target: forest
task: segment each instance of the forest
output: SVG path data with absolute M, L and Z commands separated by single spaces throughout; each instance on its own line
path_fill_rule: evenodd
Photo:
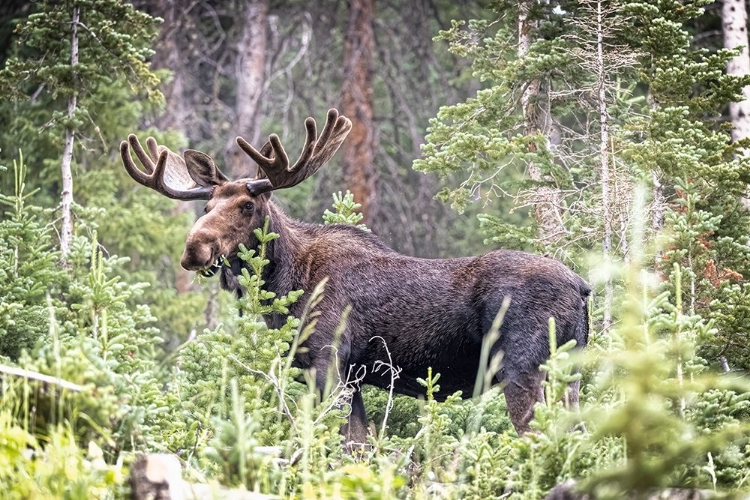
M 0 11 L 0 499 L 225 498 L 464 499 L 750 498 L 750 62 L 746 0 L 409 0 L 3 0 Z M 147 136 L 176 154 L 136 152 L 137 159 L 215 163 L 230 180 L 272 177 L 234 139 L 240 135 L 256 149 L 276 133 L 293 161 L 304 147 L 307 116 L 322 130 L 330 107 L 352 122 L 338 152 L 313 177 L 271 195 L 274 204 L 292 219 L 384 244 L 403 255 L 431 259 L 477 256 L 497 249 L 518 250 L 557 260 L 588 282 L 587 345 L 558 341 L 559 316 L 545 325 L 542 391 L 527 432 L 519 434 L 510 419 L 503 384 L 490 384 L 503 368 L 502 357 L 482 358 L 473 393 L 451 391 L 451 374 L 427 370 L 416 377 L 424 397 L 398 396 L 392 389 L 403 367 L 380 360 L 392 390 L 362 385 L 368 441 L 351 447 L 342 433 L 360 390 L 347 380 L 319 387 L 314 374 L 292 362 L 315 330 L 316 308 L 336 287 L 270 292 L 271 250 L 285 239 L 267 219 L 248 229 L 255 243 L 229 259 L 211 253 L 218 276 L 183 269 L 186 241 L 207 203 L 169 197 L 134 181 L 123 166 L 120 144 L 133 134 L 145 145 Z M 560 309 L 563 299 L 527 303 L 529 315 Z M 502 307 L 482 345 L 497 342 L 505 311 Z M 357 312 L 342 305 L 338 333 Z M 383 288 L 360 288 L 393 305 Z M 375 322 L 399 315 L 389 310 L 370 313 Z M 186 182 L 215 194 L 191 172 Z M 571 386 L 580 386 L 579 404 L 569 404 Z

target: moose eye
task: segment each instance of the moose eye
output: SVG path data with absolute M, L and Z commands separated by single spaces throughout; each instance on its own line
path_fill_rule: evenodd
M 248 202 L 243 205 L 243 211 L 248 213 L 252 213 L 254 209 L 254 203 L 252 202 Z

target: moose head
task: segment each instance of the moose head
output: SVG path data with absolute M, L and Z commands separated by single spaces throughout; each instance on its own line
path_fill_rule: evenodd
M 334 156 L 351 129 L 351 121 L 338 113 L 337 109 L 330 109 L 322 132 L 318 138 L 315 119 L 309 117 L 305 122 L 306 140 L 298 160 L 292 166 L 278 136 L 273 133 L 259 152 L 240 136 L 236 139 L 239 147 L 257 163 L 259 176 L 252 179 L 229 180 L 218 168 L 211 157 L 199 151 L 187 149 L 182 157 L 163 146 L 159 146 L 151 136 L 146 141 L 148 152 L 142 147 L 136 136 L 132 134 L 119 146 L 125 169 L 135 181 L 170 198 L 181 200 L 207 200 L 205 215 L 199 218 L 188 235 L 181 263 L 183 269 L 198 271 L 209 276 L 219 269 L 224 259 L 233 259 L 241 243 L 250 248 L 255 246 L 253 230 L 263 224 L 268 213 L 267 204 L 272 191 L 294 186 L 311 176 Z M 146 172 L 136 166 L 130 154 L 131 147 Z

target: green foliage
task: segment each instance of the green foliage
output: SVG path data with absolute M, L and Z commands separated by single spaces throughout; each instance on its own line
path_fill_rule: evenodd
M 260 243 L 260 251 L 245 249 L 238 255 L 248 264 L 239 280 L 247 292 L 240 301 L 238 306 L 243 314 L 235 332 L 228 332 L 221 326 L 193 341 L 183 350 L 181 362 L 186 364 L 186 400 L 200 403 L 194 418 L 201 418 L 201 413 L 209 409 L 208 415 L 228 416 L 231 411 L 232 400 L 228 381 L 234 379 L 240 386 L 247 411 L 262 410 L 269 411 L 276 415 L 277 408 L 265 406 L 264 398 L 270 401 L 278 391 L 274 388 L 261 383 L 267 373 L 285 374 L 288 370 L 291 378 L 300 374 L 286 363 L 280 361 L 281 356 L 290 350 L 297 334 L 298 318 L 290 317 L 280 329 L 268 329 L 260 316 L 264 314 L 288 314 L 288 307 L 302 296 L 302 291 L 295 291 L 284 297 L 275 297 L 274 294 L 263 289 L 262 270 L 268 263 L 265 253 L 266 244 L 279 236 L 274 233 L 267 233 L 267 225 L 255 231 Z M 280 437 L 272 433 L 259 440 L 268 446 Z M 271 432 L 266 426 L 261 432 Z M 211 408 L 217 401 L 219 406 Z
M 323 215 L 324 224 L 343 224 L 352 225 L 366 231 L 370 231 L 365 224 L 357 224 L 365 217 L 360 213 L 356 211 L 361 208 L 361 204 L 354 202 L 353 194 L 347 190 L 344 196 L 340 191 L 333 194 L 333 207 L 336 212 L 326 210 Z
M 149 46 L 156 34 L 154 18 L 119 0 L 67 0 L 63 2 L 44 2 L 38 6 L 39 12 L 33 13 L 16 28 L 18 44 L 26 53 L 10 57 L 0 75 L 2 95 L 21 98 L 44 84 L 53 99 L 64 99 L 73 94 L 84 96 L 119 79 L 123 79 L 134 88 L 142 88 L 150 99 L 161 100 L 161 94 L 156 88 L 160 80 L 150 71 L 146 61 L 153 52 Z M 72 14 L 76 7 L 80 12 L 78 65 L 71 65 Z M 77 130 L 86 118 L 86 107 L 81 107 L 75 120 L 80 122 Z M 115 71 L 101 71 L 105 67 Z
M 12 52 L 0 72 L 0 116 L 8 126 L 0 134 L 0 148 L 11 151 L 22 145 L 29 154 L 30 164 L 50 178 L 60 179 L 61 152 L 65 133 L 73 133 L 76 138 L 73 170 L 76 174 L 88 164 L 98 164 L 116 138 L 109 133 L 122 133 L 112 128 L 125 122 L 133 123 L 133 110 L 143 108 L 143 104 L 134 102 L 133 96 L 145 94 L 152 105 L 163 101 L 158 87 L 159 79 L 149 68 L 147 60 L 152 54 L 150 44 L 156 36 L 156 20 L 121 0 L 67 0 L 62 2 L 38 2 L 28 16 L 17 22 Z M 74 27 L 78 39 L 77 64 L 72 61 L 72 40 Z M 59 198 L 59 193 L 45 191 L 50 203 Z M 78 23 L 74 23 L 74 11 L 79 14 Z
M 701 14 L 703 2 L 690 3 L 679 9 L 628 1 L 624 9 L 635 17 L 631 43 L 643 52 L 641 78 L 649 87 L 649 106 L 642 115 L 630 118 L 626 127 L 628 140 L 623 151 L 624 157 L 646 178 L 652 172 L 660 179 L 669 198 L 665 219 L 666 231 L 665 252 L 659 268 L 670 273 L 674 264 L 680 265 L 687 284 L 683 307 L 693 314 L 701 314 L 710 323 L 717 319 L 719 328 L 705 335 L 700 341 L 708 361 L 716 364 L 723 355 L 731 366 L 747 369 L 744 350 L 730 347 L 742 338 L 742 328 L 728 329 L 726 307 L 741 308 L 746 306 L 739 283 L 748 277 L 748 249 L 744 237 L 750 225 L 749 213 L 740 205 L 750 178 L 749 158 L 737 152 L 740 145 L 731 143 L 730 127 L 725 124 L 717 126 L 711 117 L 720 116 L 728 101 L 733 100 L 750 81 L 750 77 L 738 77 L 725 74 L 724 67 L 733 54 L 725 49 L 712 53 L 702 49 L 690 50 L 690 35 L 682 23 Z
M 704 488 L 733 488 L 741 485 L 731 482 L 717 482 L 717 478 L 733 475 L 730 471 L 717 465 L 714 456 L 745 442 L 748 430 L 747 425 L 735 417 L 745 411 L 744 399 L 750 388 L 744 380 L 718 377 L 705 371 L 705 362 L 695 355 L 696 341 L 704 336 L 710 327 L 698 316 L 685 315 L 682 310 L 681 269 L 677 265 L 670 281 L 675 293 L 665 292 L 651 298 L 645 290 L 649 284 L 640 280 L 645 275 L 634 270 L 630 275 L 630 291 L 623 313 L 624 323 L 613 338 L 613 344 L 597 375 L 600 386 L 596 391 L 605 397 L 615 391 L 619 393 L 615 401 L 596 404 L 597 419 L 589 417 L 594 439 L 616 438 L 624 443 L 625 460 L 588 478 L 587 487 L 606 497 L 617 496 L 622 490 L 643 492 L 651 488 L 680 485 Z M 722 399 L 729 404 L 718 411 L 723 416 L 711 415 L 708 402 Z M 745 396 L 737 397 L 737 389 Z
M 13 196 L 0 194 L 0 202 L 8 208 L 8 217 L 0 220 L 0 241 L 4 242 L 0 247 L 0 356 L 17 359 L 23 349 L 29 349 L 46 335 L 49 329 L 46 295 L 51 291 L 58 290 L 67 281 L 65 273 L 57 266 L 58 254 L 54 252 L 50 227 L 45 224 L 43 213 L 36 207 L 28 206 L 27 202 L 35 192 L 25 193 L 26 167 L 20 152 L 18 160 L 14 160 L 12 172 L 4 172 L 4 176 L 13 176 L 15 189 Z
M 59 202 L 60 156 L 63 147 L 61 129 L 72 125 L 77 133 L 74 154 L 76 234 L 89 238 L 96 231 L 102 244 L 108 251 L 131 258 L 117 262 L 115 272 L 129 282 L 146 282 L 152 285 L 137 298 L 129 298 L 129 306 L 135 308 L 139 302 L 149 304 L 160 313 L 156 323 L 165 341 L 174 346 L 185 341 L 190 331 L 203 328 L 205 295 L 188 283 L 164 289 L 163 282 L 180 282 L 174 265 L 179 259 L 179 251 L 192 218 L 155 193 L 137 187 L 126 174 L 112 146 L 138 128 L 139 119 L 161 101 L 157 75 L 151 72 L 146 62 L 153 52 L 150 46 L 156 34 L 156 19 L 119 0 L 98 0 L 79 2 L 40 2 L 33 5 L 28 16 L 12 22 L 17 26 L 13 46 L 0 73 L 0 84 L 6 90 L 0 100 L 0 121 L 7 125 L 0 131 L 0 149 L 8 153 L 23 145 L 30 178 L 46 180 L 37 184 L 36 203 L 44 207 L 57 207 Z M 72 68 L 70 60 L 72 15 L 74 6 L 80 9 L 79 42 L 79 64 Z M 173 147 L 185 144 L 185 139 L 174 132 L 152 132 L 160 141 Z M 65 102 L 72 94 L 77 96 L 77 111 L 71 124 L 62 112 Z M 1 175 L 0 186 L 5 194 L 13 189 L 12 175 Z M 44 230 L 54 234 L 54 224 L 49 224 Z M 0 206 L 0 218 L 8 212 L 5 206 Z
M 143 305 L 134 309 L 128 307 L 126 300 L 140 294 L 142 286 L 122 283 L 118 277 L 108 278 L 115 257 L 105 259 L 95 240 L 88 244 L 90 259 L 85 259 L 80 255 L 81 247 L 76 248 L 75 260 L 88 268 L 88 272 L 73 280 L 63 298 L 69 305 L 61 303 L 49 308 L 50 338 L 22 356 L 19 363 L 36 372 L 52 375 L 83 386 L 83 391 L 65 394 L 59 400 L 53 395 L 37 394 L 36 415 L 18 414 L 32 426 L 43 432 L 48 425 L 67 423 L 78 438 L 85 441 L 101 435 L 110 451 L 158 446 L 161 423 L 169 420 L 167 402 L 161 395 L 161 382 L 153 348 L 161 341 L 149 323 L 154 322 L 149 308 Z M 12 387 L 9 393 L 18 396 L 24 387 Z
M 0 481 L 7 486 L 3 494 L 9 500 L 34 498 L 39 499 L 56 499 L 63 498 L 72 500 L 101 499 L 112 498 L 112 493 L 122 480 L 121 466 L 108 465 L 105 461 L 101 450 L 94 441 L 89 442 L 88 449 L 83 451 L 78 445 L 71 431 L 62 426 L 54 428 L 44 444 L 39 442 L 35 436 L 14 424 L 8 411 L 0 411 Z
M 340 428 L 348 388 L 338 387 L 324 395 L 298 381 L 303 374 L 290 364 L 300 338 L 296 328 L 300 319 L 291 318 L 279 329 L 271 329 L 259 320 L 261 314 L 284 314 L 301 293 L 279 298 L 263 290 L 263 267 L 268 264 L 264 245 L 278 237 L 263 227 L 256 232 L 260 248 L 241 252 L 247 266 L 241 280 L 248 292 L 238 306 L 244 313 L 236 322 L 204 333 L 182 347 L 171 368 L 156 363 L 154 347 L 159 340 L 148 308 L 131 309 L 125 304 L 144 290 L 110 275 L 120 258 L 103 256 L 95 240 L 74 246 L 72 279 L 63 296 L 72 307 L 55 308 L 50 340 L 20 359 L 23 367 L 81 385 L 83 390 L 40 392 L 34 382 L 23 380 L 4 382 L 4 413 L 13 420 L 6 425 L 8 456 L 29 444 L 46 464 L 65 452 L 74 468 L 64 474 L 28 463 L 23 470 L 35 474 L 35 484 L 56 498 L 63 487 L 117 492 L 122 483 L 121 461 L 130 462 L 132 448 L 176 452 L 202 477 L 282 496 L 384 498 L 440 496 L 479 499 L 505 492 L 512 498 L 539 498 L 560 482 L 573 477 L 603 498 L 657 486 L 688 486 L 723 489 L 743 488 L 750 461 L 745 420 L 750 412 L 750 388 L 745 380 L 715 377 L 696 354 L 696 344 L 712 333 L 712 323 L 682 310 L 684 270 L 677 264 L 661 292 L 653 295 L 634 262 L 620 316 L 621 324 L 583 357 L 571 355 L 572 344 L 556 347 L 554 326 L 551 322 L 551 358 L 542 368 L 547 372 L 546 403 L 537 406 L 533 432 L 519 439 L 508 423 L 502 397 L 495 388 L 470 402 L 459 402 L 459 393 L 438 404 L 439 375 L 427 373 L 423 381 L 428 397 L 424 403 L 408 398 L 390 412 L 387 431 L 355 458 L 342 454 Z M 568 384 L 579 377 L 572 367 L 583 364 L 587 380 L 580 414 L 563 405 Z M 379 390 L 367 403 L 383 411 L 388 393 Z M 91 441 L 103 449 L 99 458 L 88 458 L 85 449 Z M 0 472 L 13 483 L 16 473 L 0 466 Z M 310 294 L 312 312 L 322 290 Z M 28 398 L 33 398 L 36 413 L 29 413 Z M 31 485 L 18 481 L 20 495 Z
M 314 324 L 301 332 L 296 329 L 301 320 L 290 316 L 280 329 L 269 328 L 261 319 L 262 315 L 287 315 L 289 306 L 302 296 L 302 291 L 294 291 L 282 298 L 264 290 L 263 269 L 269 262 L 266 257 L 266 245 L 280 236 L 269 232 L 267 220 L 265 226 L 254 231 L 259 243 L 258 249 L 243 249 L 238 256 L 246 263 L 240 282 L 246 291 L 238 305 L 242 315 L 235 331 L 230 332 L 221 326 L 214 331 L 205 333 L 188 344 L 180 355 L 180 377 L 175 383 L 183 404 L 181 427 L 191 427 L 195 432 L 182 434 L 185 441 L 178 444 L 188 460 L 196 459 L 198 463 L 217 474 L 227 484 L 243 484 L 248 488 L 268 492 L 287 491 L 291 493 L 306 485 L 321 486 L 323 479 L 317 473 L 319 464 L 340 454 L 341 440 L 338 429 L 343 422 L 341 407 L 349 390 L 345 387 L 334 387 L 327 394 L 318 395 L 313 381 L 301 384 L 302 372 L 290 364 L 301 339 L 310 334 Z M 296 468 L 285 471 L 280 470 L 278 454 L 300 463 Z M 322 286 L 311 294 L 308 309 L 311 313 L 323 292 Z
M 473 180 L 482 183 L 496 182 L 500 171 L 515 159 L 552 168 L 549 162 L 553 159 L 545 147 L 546 139 L 540 135 L 527 135 L 515 129 L 518 122 L 522 121 L 519 83 L 537 77 L 548 77 L 579 84 L 583 73 L 573 71 L 570 54 L 565 48 L 570 42 L 562 35 L 561 24 L 578 14 L 577 7 L 573 2 L 566 5 L 567 13 L 551 6 L 536 6 L 529 19 L 542 22 L 535 34 L 540 35 L 532 45 L 528 56 L 522 61 L 516 60 L 515 47 L 507 45 L 507 40 L 516 38 L 518 6 L 511 2 L 496 2 L 491 7 L 493 20 L 453 21 L 450 29 L 441 31 L 436 40 L 448 42 L 450 51 L 459 56 L 471 58 L 474 77 L 489 83 L 489 88 L 478 90 L 476 97 L 459 104 L 441 108 L 436 119 L 432 120 L 427 143 L 423 148 L 423 159 L 415 162 L 415 169 L 426 171 L 435 171 L 444 175 L 470 167 L 470 174 L 484 173 Z M 528 147 L 531 142 L 540 146 L 536 150 Z M 559 106 L 568 105 L 563 98 Z

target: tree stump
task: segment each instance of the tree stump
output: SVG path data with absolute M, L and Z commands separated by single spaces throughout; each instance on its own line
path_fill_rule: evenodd
M 216 485 L 187 483 L 182 478 L 182 469 L 180 461 L 175 455 L 165 454 L 148 454 L 139 456 L 131 468 L 130 482 L 132 500 L 272 500 L 278 497 L 249 492 L 241 489 L 229 489 Z

